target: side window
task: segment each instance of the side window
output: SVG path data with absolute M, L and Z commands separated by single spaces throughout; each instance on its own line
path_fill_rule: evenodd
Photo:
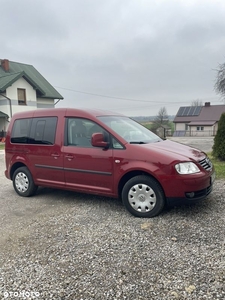
M 124 149 L 123 145 L 122 145 L 114 138 L 112 138 L 112 145 L 114 149 Z
M 55 143 L 55 139 L 57 123 L 57 117 L 46 117 L 42 118 L 34 118 L 32 122 L 30 137 L 30 143 L 33 144 L 47 144 L 52 145 Z
M 29 133 L 30 128 L 32 120 L 33 119 L 18 119 L 17 121 L 16 119 L 13 125 L 11 137 L 11 143 L 28 143 Z
M 67 121 L 67 139 L 66 144 L 81 147 L 92 147 L 91 140 L 92 134 L 95 133 L 104 132 L 104 129 L 100 126 L 94 122 L 87 119 L 77 118 L 68 118 Z

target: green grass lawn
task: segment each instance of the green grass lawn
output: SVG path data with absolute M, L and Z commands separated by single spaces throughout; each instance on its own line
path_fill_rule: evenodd
M 212 157 L 211 153 L 208 153 L 208 155 L 214 166 L 216 173 L 216 178 L 219 179 L 225 179 L 225 161 L 221 161 Z
M 5 145 L 4 144 L 0 144 L 0 150 L 4 150 L 5 149 Z

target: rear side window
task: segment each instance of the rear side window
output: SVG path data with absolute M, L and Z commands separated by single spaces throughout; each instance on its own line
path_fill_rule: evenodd
M 43 118 L 34 118 L 32 121 L 32 123 L 30 135 L 30 143 L 33 144 L 54 144 L 55 140 L 56 129 L 57 121 L 57 117 L 47 117 Z
M 19 120 L 15 120 L 12 131 L 11 138 L 11 142 L 14 143 L 28 143 L 29 137 L 29 133 L 31 125 L 32 119 L 17 119 Z
M 17 143 L 38 144 L 48 144 L 50 145 L 54 144 L 55 140 L 57 121 L 57 117 L 45 117 L 43 118 L 23 119 L 17 120 L 15 121 L 12 132 L 11 141 L 13 143 Z

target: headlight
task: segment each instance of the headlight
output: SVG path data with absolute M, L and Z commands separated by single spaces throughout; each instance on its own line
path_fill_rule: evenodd
M 176 164 L 175 167 L 178 173 L 181 174 L 192 174 L 200 172 L 199 168 L 198 167 L 195 163 L 191 162 L 184 162 L 182 163 Z

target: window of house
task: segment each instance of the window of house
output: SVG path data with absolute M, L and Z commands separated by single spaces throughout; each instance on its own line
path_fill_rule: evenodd
M 27 90 L 23 89 L 18 88 L 17 90 L 18 98 L 18 104 L 21 105 L 26 105 L 26 91 Z
M 204 127 L 202 126 L 197 126 L 197 131 L 204 131 Z
M 185 130 L 188 131 L 189 129 L 189 125 L 187 124 L 185 124 Z

